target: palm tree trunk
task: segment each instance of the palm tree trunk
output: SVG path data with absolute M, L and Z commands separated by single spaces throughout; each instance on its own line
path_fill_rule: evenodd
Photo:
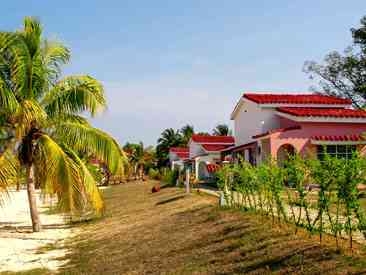
M 37 207 L 36 198 L 35 187 L 33 173 L 33 169 L 31 165 L 28 165 L 26 169 L 27 185 L 27 189 L 28 197 L 30 212 L 32 223 L 33 232 L 39 232 L 41 229 L 41 224 Z

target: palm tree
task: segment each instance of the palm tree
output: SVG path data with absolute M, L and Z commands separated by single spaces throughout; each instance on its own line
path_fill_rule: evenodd
M 156 148 L 156 152 L 158 161 L 158 166 L 164 166 L 167 164 L 168 160 L 169 149 L 175 146 L 179 146 L 183 145 L 183 142 L 182 137 L 179 131 L 180 130 L 174 130 L 173 128 L 169 128 L 164 130 L 161 134 L 161 136 L 158 140 L 158 144 Z
M 70 58 L 70 52 L 68 48 L 56 41 L 43 40 L 41 23 L 36 19 L 31 17 L 25 17 L 23 29 L 15 32 L 0 32 L 0 128 L 7 133 L 8 138 L 4 144 L 0 159 L 0 189 L 9 184 L 17 164 L 25 168 L 27 189 L 33 231 L 40 231 L 41 225 L 36 204 L 35 181 L 44 192 L 58 195 L 60 209 L 71 214 L 81 214 L 88 210 L 93 209 L 96 214 L 101 213 L 104 206 L 94 178 L 88 169 L 84 160 L 81 156 L 93 156 L 106 164 L 112 173 L 122 169 L 125 158 L 118 144 L 111 136 L 100 130 L 92 127 L 82 115 L 88 113 L 93 116 L 106 107 L 105 95 L 102 85 L 95 79 L 86 75 L 70 76 L 60 79 L 62 65 L 67 63 Z M 17 161 L 10 157 L 17 150 Z
M 186 125 L 180 129 L 180 132 L 182 136 L 182 138 L 184 145 L 187 145 L 190 139 L 194 133 L 194 129 L 193 125 L 190 125 L 188 124 Z
M 139 168 L 143 167 L 144 163 L 144 147 L 142 142 L 139 143 L 126 143 L 123 148 L 124 151 L 127 152 L 129 161 L 130 165 L 131 164 L 133 171 L 133 175 L 136 181 L 138 177 Z
M 218 124 L 213 130 L 213 135 L 220 136 L 227 136 L 232 135 L 232 133 L 228 126 L 229 125 L 223 124 Z

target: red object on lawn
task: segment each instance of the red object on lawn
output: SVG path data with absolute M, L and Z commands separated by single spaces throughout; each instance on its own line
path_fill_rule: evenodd
M 161 189 L 159 184 L 158 184 L 154 186 L 153 185 L 152 192 L 153 193 L 155 193 L 160 191 L 160 189 Z

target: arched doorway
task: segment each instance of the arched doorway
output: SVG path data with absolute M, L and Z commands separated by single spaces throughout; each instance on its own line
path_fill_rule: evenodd
M 283 166 L 285 162 L 289 159 L 289 157 L 293 156 L 296 152 L 295 148 L 293 145 L 289 144 L 284 144 L 280 146 L 277 152 L 277 163 L 281 166 Z
M 198 178 L 199 180 L 203 180 L 206 176 L 207 178 L 207 170 L 206 163 L 203 161 L 201 161 L 198 165 Z

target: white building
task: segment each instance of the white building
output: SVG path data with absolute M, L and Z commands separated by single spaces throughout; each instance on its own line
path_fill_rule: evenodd
M 188 160 L 189 158 L 189 148 L 187 147 L 171 147 L 169 151 L 169 159 L 172 171 L 174 169 L 183 169 L 184 165 L 184 161 Z
M 201 180 L 209 177 L 211 173 L 215 168 L 217 164 L 221 163 L 221 152 L 222 150 L 235 145 L 234 137 L 230 136 L 222 136 L 200 135 L 193 135 L 188 144 L 189 150 L 189 157 L 192 162 L 192 168 L 195 174 L 196 180 Z

